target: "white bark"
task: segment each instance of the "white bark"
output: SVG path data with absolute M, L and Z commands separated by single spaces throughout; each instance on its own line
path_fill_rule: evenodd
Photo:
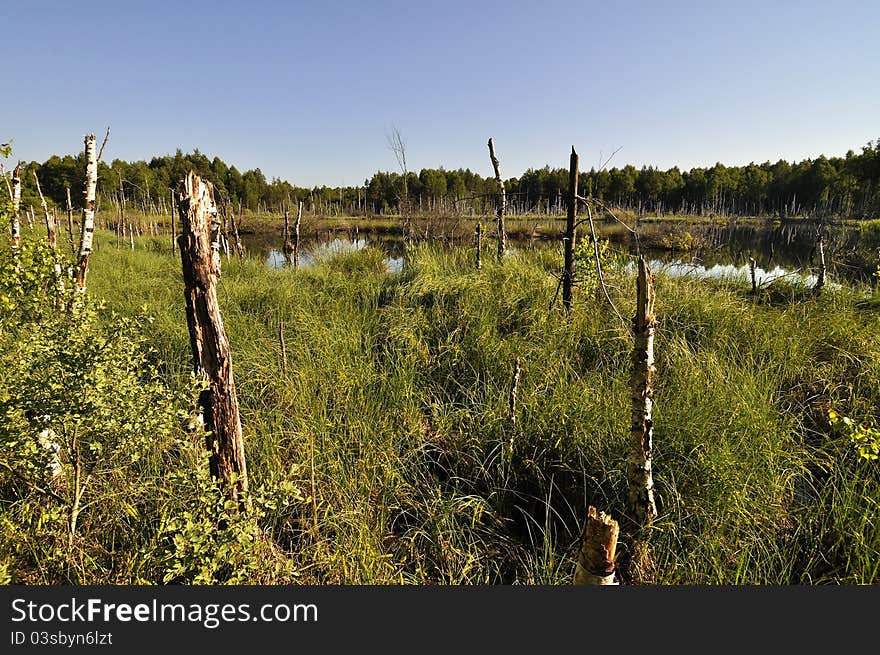
M 640 526 L 649 526 L 657 514 L 653 491 L 654 487 L 652 472 L 653 427 L 652 414 L 653 405 L 654 339 L 656 324 L 654 313 L 654 299 L 653 276 L 642 257 L 638 263 L 637 294 L 637 310 L 633 321 L 634 345 L 631 357 L 632 368 L 630 381 L 631 385 L 632 417 L 630 451 L 628 463 L 629 505 L 633 520 Z
M 86 166 L 85 199 L 82 217 L 82 227 L 78 266 L 76 278 L 79 291 L 85 291 L 88 261 L 93 249 L 94 220 L 95 212 L 95 201 L 97 178 L 96 138 L 93 133 L 84 137 L 86 160 Z
M 12 176 L 12 201 L 13 205 L 12 209 L 11 226 L 13 245 L 17 247 L 20 245 L 20 237 L 21 233 L 20 218 L 21 185 L 20 166 L 16 166 L 13 171 Z

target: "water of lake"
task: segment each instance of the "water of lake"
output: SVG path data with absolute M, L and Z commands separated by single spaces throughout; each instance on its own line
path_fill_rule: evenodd
M 599 238 L 607 238 L 615 251 L 634 256 L 638 253 L 646 255 L 653 270 L 662 270 L 670 275 L 719 278 L 723 277 L 749 279 L 749 257 L 756 259 L 756 274 L 759 284 L 783 277 L 800 280 L 807 285 L 813 285 L 819 264 L 816 242 L 817 225 L 805 223 L 773 224 L 762 223 L 706 225 L 655 222 L 639 225 L 637 237 L 613 222 L 597 225 Z M 857 228 L 849 226 L 827 227 L 824 249 L 829 280 L 837 279 L 855 282 L 870 282 L 880 260 L 880 243 L 870 243 Z M 340 253 L 358 250 L 369 245 L 383 249 L 390 272 L 399 272 L 403 265 L 403 245 L 399 235 L 347 231 L 323 234 L 323 238 L 304 239 L 300 254 L 300 266 L 310 266 L 317 259 Z M 252 253 L 264 259 L 271 268 L 283 268 L 285 259 L 280 249 L 269 246 L 264 242 L 246 245 Z M 562 248 L 558 238 L 526 238 L 511 236 L 510 248 Z M 484 243 L 487 253 L 495 248 L 490 234 Z M 583 240 L 589 236 L 581 230 L 578 237 Z

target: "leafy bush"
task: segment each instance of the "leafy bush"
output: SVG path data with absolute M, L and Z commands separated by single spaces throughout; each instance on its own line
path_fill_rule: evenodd
M 253 513 L 237 515 L 231 513 L 219 484 L 210 478 L 203 434 L 183 429 L 192 423 L 193 403 L 200 385 L 173 391 L 159 377 L 156 354 L 147 347 L 144 334 L 150 319 L 116 316 L 69 284 L 60 295 L 55 284 L 54 253 L 40 244 L 24 243 L 17 254 L 5 247 L 0 257 L 0 580 L 22 584 L 167 582 L 210 583 L 248 580 L 266 554 L 257 521 L 283 498 L 291 505 L 299 492 L 287 481 L 255 496 Z M 274 570 L 280 574 L 290 570 L 281 563 Z

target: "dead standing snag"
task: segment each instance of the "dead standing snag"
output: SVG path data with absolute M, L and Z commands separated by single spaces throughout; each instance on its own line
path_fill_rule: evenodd
M 195 373 L 208 381 L 208 387 L 200 394 L 199 403 L 204 413 L 204 423 L 207 434 L 212 476 L 225 481 L 228 497 L 241 503 L 247 488 L 247 473 L 242 430 L 233 375 L 231 351 L 221 318 L 216 288 L 220 273 L 219 236 L 221 224 L 217 216 L 212 185 L 190 172 L 182 183 L 178 206 L 181 222 L 181 233 L 178 238 L 185 286 L 186 311 Z

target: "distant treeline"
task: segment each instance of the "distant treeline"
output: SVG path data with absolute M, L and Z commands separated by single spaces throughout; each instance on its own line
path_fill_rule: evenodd
M 880 216 L 880 139 L 863 147 L 860 154 L 850 151 L 843 157 L 821 157 L 790 163 L 784 160 L 730 167 L 718 163 L 710 168 L 696 168 L 686 171 L 630 166 L 581 172 L 579 180 L 580 195 L 591 195 L 612 206 L 644 213 L 837 216 L 863 218 Z M 324 214 L 374 214 L 397 213 L 402 209 L 420 212 L 480 214 L 494 211 L 497 188 L 494 178 L 467 170 L 423 169 L 418 173 L 377 172 L 361 186 L 303 188 L 279 179 L 267 180 L 259 168 L 242 172 L 215 156 L 212 160 L 197 149 L 188 155 L 181 152 L 134 163 L 117 160 L 99 165 L 98 190 L 99 209 L 126 207 L 160 215 L 169 212 L 170 188 L 191 169 L 213 183 L 222 202 L 254 211 L 280 212 L 286 203 L 303 202 L 307 210 Z M 568 169 L 547 167 L 527 170 L 521 177 L 504 180 L 511 214 L 552 214 L 565 212 Z M 84 176 L 84 154 L 28 163 L 22 176 L 24 205 L 40 206 L 31 170 L 37 170 L 45 196 L 60 207 L 66 204 L 66 187 L 70 187 L 74 207 L 81 203 Z

